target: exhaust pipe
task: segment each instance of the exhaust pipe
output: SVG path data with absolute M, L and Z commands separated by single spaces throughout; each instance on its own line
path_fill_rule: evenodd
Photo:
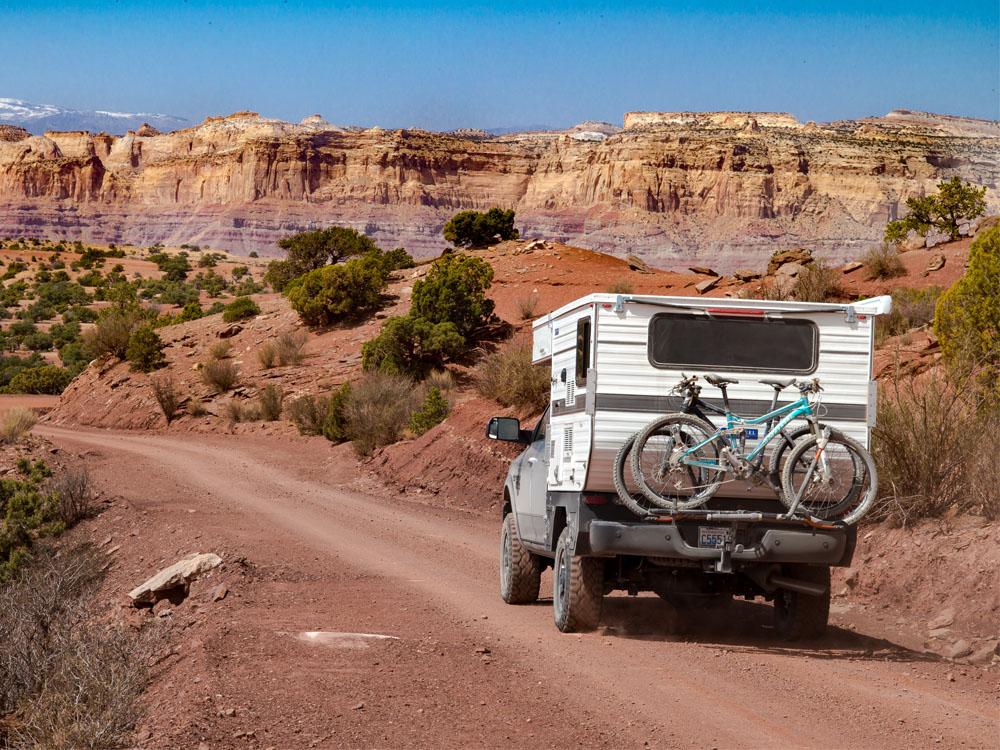
M 827 592 L 827 587 L 819 584 L 812 583 L 777 575 L 772 575 L 768 580 L 769 583 L 775 586 L 808 595 L 818 597 L 823 595 Z

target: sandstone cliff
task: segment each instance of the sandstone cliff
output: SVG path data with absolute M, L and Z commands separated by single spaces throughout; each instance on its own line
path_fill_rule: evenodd
M 207 120 L 197 127 L 161 134 L 149 129 L 119 137 L 86 133 L 6 134 L 0 141 L 0 236 L 38 235 L 109 242 L 199 244 L 240 252 L 271 252 L 279 235 L 334 222 L 361 228 L 386 247 L 402 245 L 419 256 L 438 252 L 444 246 L 440 229 L 451 214 L 461 208 L 515 207 L 522 232 L 621 254 L 633 253 L 665 268 L 704 259 L 720 270 L 759 266 L 774 247 L 804 244 L 837 261 L 855 256 L 879 236 L 886 221 L 896 216 L 905 197 L 930 190 L 940 178 L 956 175 L 988 187 L 990 210 L 1000 209 L 1000 123 L 899 111 L 885 117 L 825 124 L 803 123 L 781 113 L 628 113 L 623 128 L 587 126 L 562 132 L 485 137 L 481 134 L 338 128 L 313 115 L 297 125 L 246 112 Z

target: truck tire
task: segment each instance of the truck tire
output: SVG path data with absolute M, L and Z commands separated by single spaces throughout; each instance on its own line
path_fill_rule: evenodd
M 791 641 L 818 638 L 826 632 L 829 617 L 830 601 L 830 568 L 826 566 L 801 566 L 786 566 L 784 571 L 789 577 L 826 586 L 825 593 L 819 597 L 783 589 L 778 591 L 774 601 L 774 623 L 776 631 L 781 638 Z
M 502 525 L 500 543 L 500 591 L 502 599 L 509 604 L 524 604 L 536 602 L 539 594 L 542 566 L 540 558 L 526 549 L 521 541 L 517 531 L 514 513 L 510 512 L 505 517 Z
M 603 601 L 604 563 L 603 559 L 572 555 L 569 548 L 570 528 L 564 528 L 558 540 L 553 570 L 553 608 L 555 624 L 560 631 L 565 633 L 591 631 L 599 624 Z

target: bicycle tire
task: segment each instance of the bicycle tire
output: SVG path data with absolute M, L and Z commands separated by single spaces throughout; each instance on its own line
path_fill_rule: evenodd
M 840 445 L 852 456 L 852 471 L 851 484 L 844 498 L 827 507 L 818 506 L 804 497 L 797 507 L 816 517 L 825 520 L 836 520 L 853 525 L 866 514 L 873 504 L 878 491 L 878 474 L 873 459 L 860 443 L 839 431 L 831 430 L 825 450 L 829 450 L 831 445 Z M 797 491 L 793 480 L 793 468 L 804 455 L 817 450 L 818 437 L 811 435 L 797 442 L 788 457 L 782 471 L 782 491 L 780 497 L 786 508 L 792 509 Z M 859 476 L 859 468 L 864 470 L 864 475 Z M 838 460 L 837 465 L 843 467 L 843 462 Z M 869 487 L 863 488 L 867 478 Z M 815 459 L 805 464 L 810 467 Z M 842 512 L 851 508 L 848 513 Z
M 629 437 L 617 452 L 612 471 L 614 488 L 621 503 L 636 515 L 642 518 L 649 516 L 649 511 L 637 503 L 627 488 L 625 477 L 625 466 L 639 432 L 636 432 Z
M 715 471 L 711 481 L 705 482 L 705 477 L 694 478 L 690 467 L 687 469 L 695 487 L 702 487 L 702 491 L 691 496 L 677 495 L 665 496 L 650 485 L 642 466 L 642 454 L 649 440 L 670 425 L 684 425 L 701 433 L 700 439 L 710 438 L 716 429 L 702 420 L 684 413 L 676 413 L 664 416 L 648 424 L 639 434 L 632 449 L 630 462 L 633 478 L 642 493 L 650 502 L 665 508 L 689 509 L 702 505 L 715 494 L 726 472 L 722 470 Z M 717 444 L 713 441 L 706 446 L 715 452 L 709 459 L 718 461 L 719 452 Z M 710 469 L 701 468 L 702 475 Z

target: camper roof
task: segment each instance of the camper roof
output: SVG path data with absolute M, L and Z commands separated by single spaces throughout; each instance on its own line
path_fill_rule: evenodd
M 584 306 L 595 304 L 606 305 L 620 310 L 630 303 L 647 304 L 685 310 L 720 314 L 733 313 L 738 314 L 753 311 L 789 313 L 843 312 L 849 316 L 858 315 L 884 315 L 891 311 L 892 298 L 886 295 L 870 298 L 847 304 L 802 302 L 724 298 L 701 298 L 674 296 L 644 295 L 623 295 L 607 293 L 594 293 L 577 299 L 535 320 L 532 327 L 544 326 L 554 319 Z

